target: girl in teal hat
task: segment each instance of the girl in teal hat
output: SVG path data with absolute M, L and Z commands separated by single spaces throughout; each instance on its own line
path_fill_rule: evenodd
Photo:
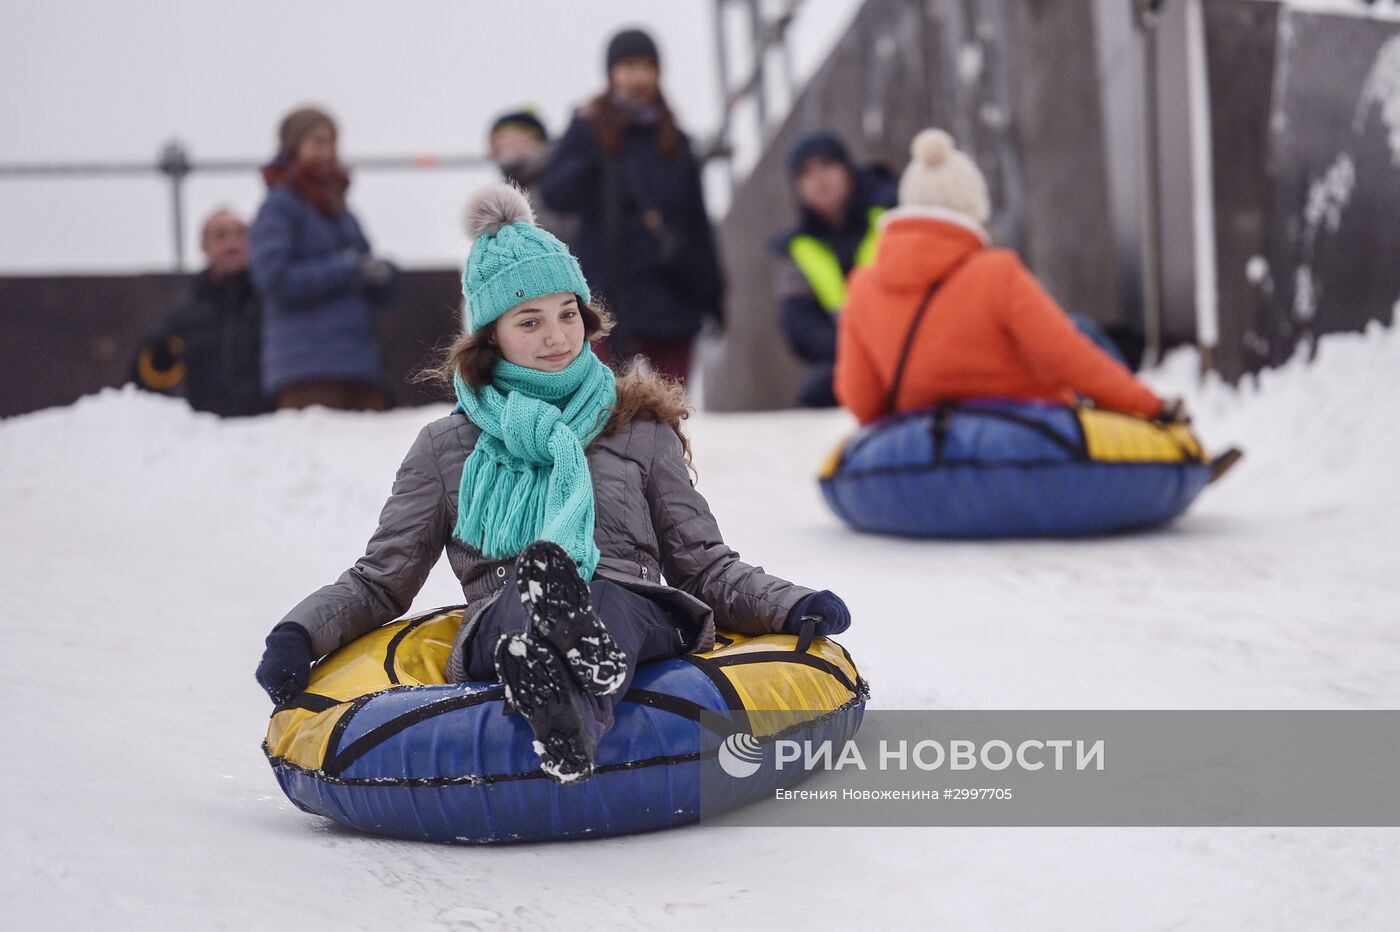
M 517 188 L 502 184 L 483 189 L 467 208 L 467 232 L 475 239 L 463 275 L 468 332 L 451 350 L 438 373 L 456 389 L 457 409 L 423 428 L 406 457 L 364 556 L 337 581 L 304 599 L 271 632 L 256 678 L 278 703 L 305 689 L 312 661 L 405 613 L 444 549 L 468 603 L 445 671 L 450 681 L 500 679 L 509 703 L 529 723 L 543 772 L 562 783 L 590 776 L 595 752 L 639 663 L 713 648 L 716 627 L 755 635 L 800 629 L 803 619 L 814 619 L 818 636 L 836 634 L 849 626 L 850 614 L 838 596 L 797 586 L 744 562 L 724 542 L 710 508 L 691 482 L 688 444 L 680 425 L 687 412 L 682 386 L 653 374 L 617 375 L 591 351 L 612 325 L 566 247 L 536 224 L 528 200 Z

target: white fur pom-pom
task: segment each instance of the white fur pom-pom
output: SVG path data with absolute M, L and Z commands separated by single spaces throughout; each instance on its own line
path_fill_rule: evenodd
M 954 149 L 953 138 L 946 132 L 939 129 L 926 129 L 917 134 L 911 145 L 911 155 L 916 161 L 933 168 L 942 164 Z
M 536 219 L 526 194 L 515 185 L 503 182 L 487 186 L 474 194 L 467 206 L 464 217 L 465 230 L 469 238 L 475 239 L 485 235 L 495 235 L 505 226 L 515 223 L 535 224 Z

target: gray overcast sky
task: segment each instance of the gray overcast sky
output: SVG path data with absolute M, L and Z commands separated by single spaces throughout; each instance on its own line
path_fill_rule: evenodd
M 610 0 L 588 3 L 547 0 L 489 3 L 416 0 L 377 3 L 322 0 L 124 0 L 112 3 L 0 0 L 0 162 L 152 158 L 165 141 L 178 137 L 199 157 L 271 157 L 276 123 L 292 104 L 322 102 L 340 119 L 344 155 L 479 152 L 486 122 L 499 111 L 531 102 L 554 131 L 560 132 L 572 108 L 601 87 L 603 47 L 609 34 L 628 24 L 653 30 L 662 48 L 664 85 L 686 128 L 703 135 L 715 127 L 719 109 L 711 0 Z M 0 270 L 164 268 L 171 258 L 168 187 L 156 176 L 136 180 L 0 180 Z M 442 171 L 407 174 L 358 173 L 350 197 L 376 248 L 411 265 L 448 264 L 466 251 L 457 216 L 468 190 L 486 176 Z M 799 71 L 808 72 L 851 18 L 858 0 L 808 0 L 796 34 Z M 263 195 L 258 178 L 196 175 L 188 185 L 187 224 L 222 202 L 251 215 Z

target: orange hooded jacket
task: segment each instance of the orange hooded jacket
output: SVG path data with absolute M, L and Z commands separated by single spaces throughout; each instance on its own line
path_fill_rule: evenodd
M 983 397 L 1072 402 L 1077 393 L 1102 407 L 1153 418 L 1162 410 L 1162 400 L 1080 332 L 1011 250 L 989 248 L 982 229 L 971 219 L 946 209 L 919 207 L 889 211 L 873 265 L 851 273 L 847 304 L 840 317 L 834 387 L 838 400 L 864 424 L 890 413 L 885 406 L 906 335 L 931 282 L 944 280 L 921 321 L 909 355 L 894 411 L 907 411 L 946 401 Z

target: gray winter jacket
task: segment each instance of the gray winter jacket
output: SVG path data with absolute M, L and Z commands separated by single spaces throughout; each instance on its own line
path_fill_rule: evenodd
M 690 650 L 699 652 L 713 647 L 715 627 L 756 635 L 780 631 L 792 607 L 811 592 L 745 563 L 724 543 L 705 499 L 693 488 L 679 438 L 669 426 L 643 414 L 614 435 L 597 439 L 586 451 L 595 492 L 596 538 L 602 556 L 595 578 L 608 579 L 670 605 L 691 623 Z M 314 656 L 322 656 L 405 613 L 444 549 L 462 586 L 467 606 L 446 670 L 449 681 L 463 680 L 463 648 L 482 610 L 502 593 L 509 561 L 491 560 L 451 536 L 457 517 L 462 466 L 481 432 L 465 415 L 458 413 L 433 421 L 421 431 L 404 460 L 364 556 L 333 583 L 308 596 L 282 620 L 301 625 L 311 636 Z

